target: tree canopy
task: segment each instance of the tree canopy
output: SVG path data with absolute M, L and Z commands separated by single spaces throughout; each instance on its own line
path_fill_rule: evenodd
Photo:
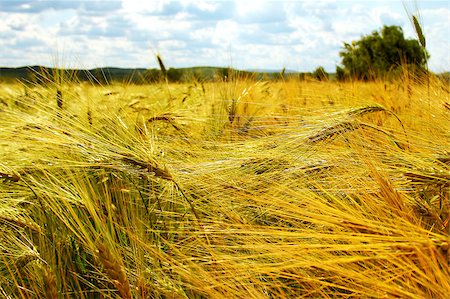
M 313 71 L 312 75 L 316 80 L 323 81 L 327 81 L 329 78 L 329 74 L 328 74 L 323 66 L 319 66 Z
M 351 42 L 351 44 L 345 43 L 343 49 L 339 54 L 342 59 L 342 66 L 338 66 L 336 70 L 338 79 L 343 79 L 347 77 L 364 80 L 371 80 L 375 78 L 383 77 L 400 66 L 405 64 L 417 66 L 422 69 L 425 67 L 429 55 L 426 50 L 421 46 L 417 40 L 411 39 L 405 39 L 402 28 L 398 26 L 384 26 L 380 32 L 374 31 L 371 35 L 363 36 L 360 40 Z

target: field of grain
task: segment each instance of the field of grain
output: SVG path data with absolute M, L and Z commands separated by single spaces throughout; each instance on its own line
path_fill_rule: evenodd
M 220 82 L 193 82 L 189 84 L 104 85 L 58 83 L 46 85 L 2 84 L 0 88 L 0 293 L 3 298 L 444 298 L 450 293 L 449 249 L 450 185 L 450 108 L 449 85 L 431 76 L 428 81 L 406 77 L 401 80 L 390 82 L 322 82 L 311 80 L 257 81 L 246 78 L 229 78 Z

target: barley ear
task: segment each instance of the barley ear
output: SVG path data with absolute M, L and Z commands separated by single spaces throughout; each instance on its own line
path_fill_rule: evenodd
M 63 108 L 63 98 L 62 91 L 59 89 L 57 89 L 56 96 L 56 100 L 58 108 L 61 109 Z
M 43 267 L 43 279 L 45 290 L 44 289 L 45 294 L 45 298 L 52 299 L 57 299 L 58 297 L 58 293 L 56 281 L 56 278 L 52 270 L 47 267 Z
M 157 54 L 156 57 L 157 60 L 161 71 L 163 74 L 164 78 L 167 78 L 167 70 L 162 59 L 161 55 L 159 54 Z
M 102 243 L 97 243 L 97 250 L 98 258 L 104 268 L 106 274 L 114 285 L 120 294 L 121 298 L 127 299 L 131 299 L 132 297 L 131 291 L 124 268 L 119 259 L 115 258 L 108 247 Z
M 90 126 L 92 127 L 93 123 L 92 116 L 92 112 L 88 106 L 87 115 L 87 119 Z
M 426 48 L 426 40 L 424 35 L 420 24 L 417 17 L 414 14 L 412 17 L 413 24 L 417 35 L 420 43 L 423 48 Z

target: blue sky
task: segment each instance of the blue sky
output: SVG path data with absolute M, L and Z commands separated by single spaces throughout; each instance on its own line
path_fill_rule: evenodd
M 405 6 L 414 14 L 418 6 L 431 58 L 429 62 L 432 71 L 450 71 L 450 1 L 349 1 L 276 1 L 252 0 L 218 1 L 187 0 L 183 1 L 107 0 L 102 1 L 84 0 L 73 1 L 65 0 L 0 0 L 0 66 L 14 67 L 28 65 L 38 65 L 89 68 L 107 66 L 157 68 L 154 53 L 160 53 L 169 67 L 207 66 L 231 66 L 242 69 L 278 69 L 285 68 L 302 71 L 311 71 L 320 65 L 333 72 L 340 61 L 339 52 L 344 42 L 350 42 L 379 29 L 384 25 L 397 25 L 402 27 L 407 38 L 415 38 L 411 24 L 405 11 Z

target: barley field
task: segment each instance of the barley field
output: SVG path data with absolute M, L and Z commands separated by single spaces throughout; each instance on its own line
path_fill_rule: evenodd
M 390 82 L 322 82 L 311 79 L 297 80 L 261 81 L 235 76 L 217 82 L 157 83 L 149 85 L 72 83 L 61 80 L 44 85 L 11 83 L 0 85 L 0 291 L 2 298 L 446 298 L 450 292 L 449 250 L 450 182 L 450 103 L 448 83 L 435 77 L 414 78 L 406 74 L 403 78 Z

